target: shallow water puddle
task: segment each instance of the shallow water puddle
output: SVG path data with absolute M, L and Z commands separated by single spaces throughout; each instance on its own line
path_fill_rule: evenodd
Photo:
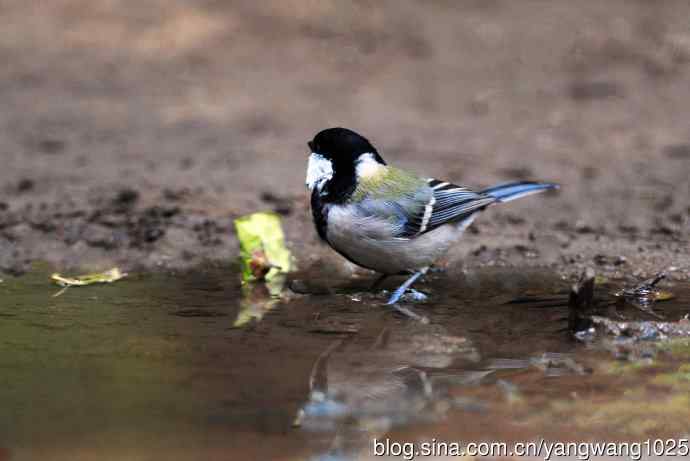
M 0 459 L 180 459 L 365 459 L 372 457 L 371 440 L 375 437 L 395 440 L 496 441 L 532 440 L 541 437 L 557 440 L 620 440 L 690 434 L 690 345 L 677 341 L 654 354 L 655 358 L 632 362 L 616 360 L 606 348 L 574 342 L 568 334 L 567 284 L 548 272 L 498 269 L 461 274 L 435 274 L 418 288 L 431 294 L 428 302 L 411 306 L 431 319 L 427 326 L 392 313 L 382 306 L 383 296 L 361 290 L 369 282 L 326 281 L 300 274 L 295 290 L 313 294 L 293 294 L 288 301 L 275 302 L 258 291 L 242 293 L 236 276 L 228 269 L 199 270 L 182 275 L 135 275 L 113 285 L 74 288 L 55 298 L 48 271 L 37 269 L 28 275 L 0 283 Z M 678 320 L 690 310 L 690 291 L 687 286 L 670 286 L 676 298 L 656 306 L 669 321 Z

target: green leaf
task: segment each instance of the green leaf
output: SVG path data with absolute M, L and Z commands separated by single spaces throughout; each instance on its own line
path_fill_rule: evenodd
M 281 274 L 289 272 L 293 267 L 291 253 L 286 247 L 280 216 L 270 212 L 259 212 L 238 218 L 234 222 L 240 246 L 240 254 L 242 270 L 242 279 L 243 283 L 255 281 L 265 281 L 269 282 Z

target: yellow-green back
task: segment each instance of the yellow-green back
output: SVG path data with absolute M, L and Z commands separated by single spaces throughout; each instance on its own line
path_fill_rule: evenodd
M 373 199 L 391 200 L 395 200 L 406 196 L 415 195 L 419 189 L 427 185 L 425 180 L 411 173 L 389 166 L 383 166 L 374 174 L 359 178 L 359 182 L 357 188 L 352 196 L 352 200 L 359 201 L 366 197 Z

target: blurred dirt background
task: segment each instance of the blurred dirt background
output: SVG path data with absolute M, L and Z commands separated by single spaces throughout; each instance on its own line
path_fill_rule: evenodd
M 548 265 L 566 276 L 588 264 L 613 275 L 641 277 L 672 266 L 672 277 L 686 280 L 690 275 L 689 225 L 690 191 L 690 3 L 684 1 L 530 2 L 494 1 L 314 1 L 53 0 L 49 2 L 1 0 L 0 9 L 0 272 L 22 274 L 34 260 L 46 260 L 64 269 L 103 269 L 116 263 L 127 270 L 188 268 L 207 260 L 228 264 L 238 253 L 231 219 L 256 210 L 274 209 L 284 215 L 288 237 L 302 267 L 317 263 L 352 271 L 342 259 L 319 244 L 311 224 L 304 181 L 307 153 L 306 143 L 318 130 L 335 125 L 350 127 L 370 138 L 390 163 L 474 187 L 525 178 L 558 181 L 562 191 L 488 210 L 447 258 L 456 268 L 483 265 Z

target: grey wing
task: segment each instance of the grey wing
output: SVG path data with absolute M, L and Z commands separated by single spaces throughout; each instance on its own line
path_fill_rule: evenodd
M 463 221 L 488 205 L 496 201 L 495 197 L 475 192 L 470 189 L 435 179 L 428 179 L 428 186 L 430 193 L 426 202 L 422 205 L 417 206 L 415 210 L 409 207 L 409 213 L 398 237 L 407 238 L 412 238 L 432 230 L 444 224 Z
M 425 210 L 428 203 L 435 201 L 433 191 L 429 186 L 423 186 L 395 199 L 388 199 L 382 198 L 366 200 L 355 205 L 355 221 L 359 233 L 367 237 L 382 240 L 402 238 L 407 238 L 415 234 L 410 229 L 420 229 L 423 223 Z

